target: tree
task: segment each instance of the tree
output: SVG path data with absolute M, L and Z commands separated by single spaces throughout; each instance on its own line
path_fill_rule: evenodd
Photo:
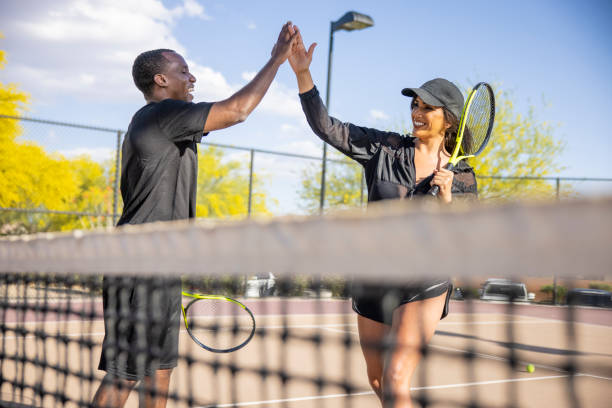
M 555 127 L 546 122 L 540 122 L 536 119 L 535 108 L 531 106 L 526 115 L 516 112 L 511 94 L 498 89 L 496 96 L 496 116 L 491 140 L 479 158 L 470 159 L 470 163 L 478 176 L 546 177 L 557 173 L 563 169 L 556 161 L 556 157 L 564 148 L 564 144 L 554 138 Z M 481 199 L 498 201 L 503 200 L 513 200 L 521 198 L 551 198 L 555 196 L 556 186 L 545 180 L 528 180 L 494 179 L 480 177 L 478 181 L 479 195 Z M 572 192 L 567 186 L 561 193 L 566 196 Z
M 326 172 L 326 190 L 325 205 L 329 208 L 340 209 L 344 208 L 357 207 L 367 200 L 367 192 L 364 184 L 362 197 L 362 167 L 352 160 L 336 152 L 330 152 L 328 157 L 335 160 L 339 160 L 342 162 L 334 162 L 328 161 Z M 321 163 L 313 163 L 302 171 L 302 185 L 298 193 L 301 200 L 300 207 L 308 213 L 314 214 L 319 211 L 320 199 Z
M 248 200 L 249 182 L 247 164 L 237 160 L 226 160 L 222 150 L 214 147 L 200 149 L 199 158 L 197 204 L 196 216 L 201 217 L 208 217 L 215 218 L 220 217 L 243 216 L 248 213 Z M 259 178 L 253 174 L 252 214 L 270 215 L 265 192 L 261 191 Z
M 554 138 L 554 126 L 536 119 L 536 110 L 532 105 L 526 115 L 516 112 L 511 94 L 498 88 L 496 102 L 496 117 L 491 141 L 481 156 L 469 160 L 478 176 L 544 177 L 558 173 L 562 168 L 555 159 L 564 148 L 564 144 Z M 497 201 L 524 198 L 551 198 L 555 196 L 557 186 L 545 180 L 527 180 L 493 179 L 485 177 L 478 177 L 479 196 L 481 200 Z M 327 167 L 326 203 L 331 207 L 360 206 L 361 168 L 355 163 L 353 167 L 336 165 Z M 303 171 L 299 193 L 304 209 L 314 213 L 318 208 L 320 188 L 320 164 Z M 563 196 L 571 194 L 571 189 L 567 186 L 560 192 Z M 408 133 L 405 126 L 396 126 L 398 132 L 404 134 Z M 354 163 L 351 159 L 346 161 Z
M 108 212 L 108 199 L 109 193 L 104 167 L 86 157 L 69 160 L 59 155 L 49 154 L 40 146 L 35 143 L 17 140 L 23 131 L 18 121 L 13 119 L 0 119 L 0 203 L 0 207 L 39 210 Z M 30 212 L 0 211 L 0 234 L 12 234 L 80 228 L 89 228 L 103 224 L 103 219 L 99 217 L 82 217 L 71 215 Z M 0 114 L 14 116 L 19 116 L 26 107 L 29 99 L 28 95 L 13 84 L 4 85 L 0 82 Z M 5 53 L 0 50 L 0 69 L 5 61 Z
M 0 235 L 90 228 L 112 224 L 112 219 L 101 215 L 113 213 L 114 159 L 99 163 L 86 156 L 69 159 L 60 155 L 46 152 L 43 147 L 35 143 L 18 140 L 23 131 L 17 119 L 0 119 L 0 207 L 21 209 L 25 211 L 0 211 Z M 244 164 L 236 160 L 226 160 L 221 150 L 213 148 L 200 150 L 197 216 L 203 217 L 222 217 L 248 214 L 248 173 Z M 28 95 L 13 84 L 5 85 L 0 82 L 0 115 L 19 116 L 26 107 L 29 99 Z M 254 193 L 252 199 L 252 213 L 257 214 L 269 214 L 265 192 L 261 191 L 259 178 L 254 175 Z M 51 214 L 44 211 L 58 211 L 102 214 L 99 216 L 88 216 L 68 214 Z M 0 50 L 0 70 L 5 62 L 5 53 Z

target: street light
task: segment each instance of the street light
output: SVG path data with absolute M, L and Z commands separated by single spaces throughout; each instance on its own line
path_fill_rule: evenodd
M 330 108 L 330 93 L 331 71 L 333 44 L 333 35 L 335 31 L 344 30 L 348 31 L 359 30 L 373 26 L 375 21 L 369 16 L 357 12 L 351 11 L 348 12 L 336 21 L 332 21 L 330 25 L 330 35 L 328 61 L 326 97 L 325 103 L 329 113 Z M 323 155 L 320 198 L 320 212 L 322 213 L 324 208 L 325 194 L 326 161 L 327 153 L 327 145 L 324 141 L 323 146 Z

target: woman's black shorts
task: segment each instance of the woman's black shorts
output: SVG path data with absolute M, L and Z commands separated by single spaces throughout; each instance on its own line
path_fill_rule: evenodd
M 178 354 L 178 339 L 180 323 L 181 287 L 180 279 L 154 278 L 127 278 L 105 277 L 103 283 L 103 300 L 105 335 L 102 347 L 99 369 L 117 377 L 129 380 L 138 380 L 154 374 L 156 370 L 173 368 L 177 366 Z
M 354 311 L 360 315 L 378 322 L 390 325 L 392 321 L 392 316 L 395 309 L 404 304 L 412 302 L 436 297 L 446 293 L 446 301 L 441 315 L 441 319 L 447 316 L 448 312 L 449 302 L 452 291 L 452 284 L 450 280 L 436 281 L 413 282 L 408 286 L 397 287 L 389 286 L 382 286 L 371 284 L 359 285 L 352 283 L 352 306 Z

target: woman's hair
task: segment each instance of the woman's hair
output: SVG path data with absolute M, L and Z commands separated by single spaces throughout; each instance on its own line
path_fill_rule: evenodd
M 450 126 L 446 131 L 444 137 L 444 147 L 447 152 L 452 154 L 455 147 L 456 138 L 458 130 L 459 122 L 458 118 L 451 112 L 445 107 L 443 107 L 444 119 Z
M 446 108 L 442 106 L 445 121 L 451 126 L 446 130 L 444 138 L 444 147 L 447 152 L 451 154 L 455 147 L 457 134 L 459 126 L 459 119 L 455 117 L 455 115 Z M 464 153 L 470 154 L 472 151 L 472 136 L 467 125 L 464 130 L 462 142 L 462 149 Z

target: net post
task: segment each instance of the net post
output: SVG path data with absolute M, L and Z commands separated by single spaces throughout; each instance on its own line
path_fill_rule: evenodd
M 252 211 L 252 200 L 253 178 L 253 173 L 254 157 L 255 153 L 254 149 L 250 149 L 250 159 L 249 180 L 248 201 L 248 217 L 250 218 Z
M 116 154 L 115 163 L 115 175 L 113 193 L 113 225 L 116 225 L 118 218 L 118 204 L 119 188 L 120 166 L 121 147 L 122 131 L 118 130 L 117 133 Z

